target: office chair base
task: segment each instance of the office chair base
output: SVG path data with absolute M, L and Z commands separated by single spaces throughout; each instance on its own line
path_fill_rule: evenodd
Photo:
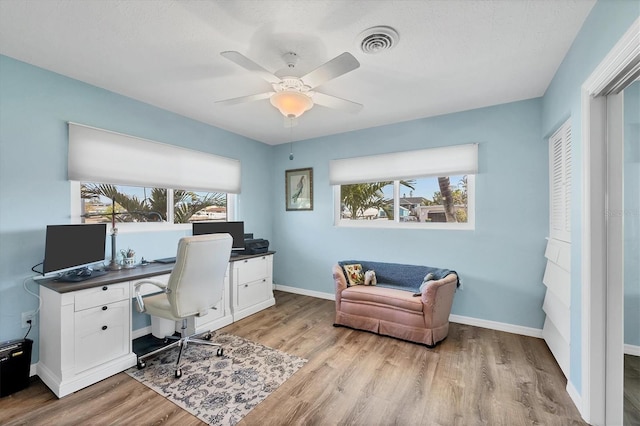
M 165 343 L 171 340 L 175 340 L 171 343 L 146 354 L 137 357 L 137 369 L 144 369 L 147 365 L 144 360 L 158 353 L 172 348 L 176 346 L 180 346 L 180 349 L 176 363 L 175 378 L 180 378 L 182 375 L 182 371 L 180 367 L 180 363 L 183 351 L 186 347 L 188 343 L 203 344 L 217 347 L 216 356 L 221 357 L 224 355 L 224 351 L 221 345 L 218 343 L 211 342 L 212 337 L 212 333 L 207 333 L 200 338 L 196 338 L 191 336 L 182 337 L 168 336 L 165 339 Z

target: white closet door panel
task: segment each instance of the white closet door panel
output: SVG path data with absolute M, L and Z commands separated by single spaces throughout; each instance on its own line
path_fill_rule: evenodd
M 556 264 L 565 270 L 569 272 L 571 271 L 570 258 L 571 253 L 570 250 L 570 244 L 563 241 L 557 240 L 549 237 L 545 253 L 545 257 L 550 261 Z
M 570 312 L 566 305 L 565 305 L 551 292 L 547 292 L 544 299 L 543 308 L 547 316 L 546 321 L 551 321 L 567 343 L 570 341 Z
M 547 318 L 545 321 L 543 328 L 543 337 L 563 372 L 566 378 L 569 376 L 570 355 L 569 347 L 570 348 L 568 341 L 565 340 L 552 322 Z
M 543 283 L 547 286 L 548 289 L 547 294 L 550 290 L 558 298 L 559 298 L 568 310 L 570 306 L 570 273 L 553 263 L 547 261 L 547 265 L 543 279 Z

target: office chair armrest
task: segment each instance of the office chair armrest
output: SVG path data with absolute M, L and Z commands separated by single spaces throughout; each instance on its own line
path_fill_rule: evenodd
M 144 305 L 144 301 L 141 293 L 140 292 L 140 287 L 145 284 L 150 284 L 155 286 L 161 289 L 163 293 L 169 293 L 170 291 L 166 284 L 158 281 L 152 280 L 144 280 L 136 283 L 134 288 L 137 305 L 137 311 L 143 313 L 146 309 Z

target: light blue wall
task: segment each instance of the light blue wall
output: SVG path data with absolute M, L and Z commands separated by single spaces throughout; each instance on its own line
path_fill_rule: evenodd
M 541 123 L 541 99 L 526 101 L 347 133 L 294 144 L 295 159 L 290 162 L 288 145 L 277 146 L 274 151 L 274 246 L 278 252 L 275 257 L 274 280 L 277 284 L 334 294 L 331 266 L 342 259 L 363 259 L 443 267 L 456 270 L 464 281 L 464 289 L 456 294 L 453 309 L 454 314 L 541 329 L 544 318 L 542 310 L 545 238 L 548 234 L 548 148 L 540 133 Z M 329 161 L 333 159 L 468 143 L 479 142 L 479 171 L 476 182 L 476 229 L 472 231 L 338 228 L 333 225 L 333 192 L 328 180 Z M 284 197 L 284 170 L 312 166 L 314 185 L 314 211 L 286 211 Z
M 580 87 L 615 44 L 640 14 L 640 3 L 636 0 L 599 0 L 587 18 L 575 40 L 563 61 L 543 98 L 542 123 L 542 133 L 548 136 L 566 119 L 571 118 L 573 146 L 572 155 L 572 177 L 575 183 L 572 187 L 572 252 L 571 314 L 570 381 L 578 392 L 581 392 L 582 349 L 581 332 L 582 323 L 581 302 L 581 255 L 582 249 L 581 230 L 582 226 L 581 209 L 581 167 L 582 155 Z
M 624 325 L 624 340 L 626 344 L 640 346 L 640 82 L 637 81 L 624 90 L 624 133 L 625 139 L 624 158 L 624 260 L 625 267 L 624 278 Z
M 351 257 L 442 266 L 458 270 L 464 281 L 464 290 L 457 292 L 453 309 L 454 314 L 536 328 L 542 327 L 544 249 L 548 228 L 548 166 L 546 137 L 571 116 L 574 140 L 574 180 L 580 182 L 580 86 L 633 21 L 640 15 L 640 3 L 635 0 L 601 0 L 597 2 L 543 98 L 342 134 L 294 144 L 295 160 L 288 161 L 289 146 L 271 147 L 83 83 L 0 56 L 0 341 L 21 337 L 20 312 L 36 309 L 37 301 L 23 290 L 23 281 L 32 275 L 29 268 L 42 260 L 45 225 L 70 221 L 70 189 L 66 178 L 67 120 L 242 160 L 242 193 L 239 200 L 239 218 L 246 221 L 247 231 L 270 240 L 275 256 L 274 281 L 279 284 L 332 294 L 331 265 L 340 259 Z M 328 183 L 328 162 L 332 159 L 471 142 L 479 142 L 480 170 L 477 180 L 477 218 L 475 231 L 397 230 L 374 230 L 333 227 L 332 190 Z M 572 307 L 571 381 L 579 392 L 581 388 L 580 235 L 580 184 L 575 184 L 573 196 Z M 314 167 L 314 210 L 310 212 L 286 212 L 284 205 L 284 170 L 303 167 Z M 151 234 L 121 234 L 118 244 L 135 247 L 140 255 L 150 258 L 168 255 L 182 232 Z M 33 362 L 38 361 L 38 327 L 29 334 L 36 341 Z M 134 329 L 146 325 L 148 318 L 134 316 Z
M 70 223 L 70 187 L 67 177 L 67 120 L 242 160 L 242 192 L 239 197 L 239 219 L 244 220 L 248 231 L 267 238 L 271 238 L 271 218 L 268 212 L 272 211 L 271 189 L 270 146 L 183 117 L 0 55 L 0 341 L 23 337 L 26 330 L 20 327 L 21 312 L 37 309 L 37 300 L 23 290 L 23 281 L 32 275 L 30 268 L 43 260 L 45 225 Z M 175 255 L 176 242 L 183 232 L 121 234 L 117 242 L 120 247 L 135 247 L 139 254 L 148 258 Z M 33 363 L 38 360 L 38 326 L 28 335 L 35 340 Z M 144 326 L 148 318 L 134 316 L 134 327 Z M 37 285 L 28 279 L 28 287 L 37 292 Z M 144 167 L 144 158 L 140 158 L 140 167 Z

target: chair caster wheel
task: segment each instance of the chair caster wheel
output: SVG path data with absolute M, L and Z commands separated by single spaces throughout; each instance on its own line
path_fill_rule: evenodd
M 140 369 L 144 369 L 146 367 L 146 363 L 143 361 L 138 361 L 137 364 L 137 368 Z
M 205 340 L 210 341 L 212 338 L 212 334 L 208 333 L 202 337 Z
M 216 355 L 219 357 L 223 356 L 223 348 L 221 347 L 217 349 L 217 351 Z
M 175 378 L 181 378 L 182 376 L 182 371 L 181 369 L 177 369 L 175 372 Z

